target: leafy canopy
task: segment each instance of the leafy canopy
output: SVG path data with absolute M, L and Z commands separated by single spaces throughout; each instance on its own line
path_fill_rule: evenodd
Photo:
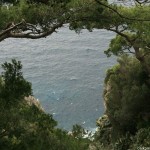
M 62 27 L 64 23 L 68 20 L 69 16 L 69 11 L 70 13 L 68 6 L 69 0 L 62 1 L 60 0 L 52 0 L 46 1 L 47 3 L 46 4 L 41 2 L 37 1 L 31 1 L 21 0 L 14 4 L 9 4 L 11 3 L 0 5 L 0 19 L 1 17 L 0 24 L 0 41 L 5 40 L 3 39 L 11 37 L 16 38 L 30 38 L 35 39 L 48 36 L 49 35 L 53 33 L 57 28 Z M 12 2 L 14 1 L 9 1 Z

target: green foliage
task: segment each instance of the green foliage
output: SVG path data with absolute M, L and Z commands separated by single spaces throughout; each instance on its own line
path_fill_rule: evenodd
M 146 148 L 150 147 L 150 127 L 147 127 L 138 129 L 134 135 L 128 132 L 127 132 L 123 135 L 118 136 L 117 139 L 114 140 L 115 136 L 114 138 L 113 128 L 114 128 L 111 124 L 109 119 L 107 115 L 104 115 L 97 120 L 97 124 L 98 128 L 94 136 L 94 140 L 92 144 L 96 146 L 98 150 L 104 149 L 105 150 L 111 150 L 109 149 L 116 150 L 134 150 L 142 148 Z M 116 130 L 115 131 L 116 133 Z
M 3 150 L 43 150 L 84 150 L 88 149 L 89 144 L 89 140 L 86 140 L 81 137 L 78 139 L 73 136 L 69 135 L 66 131 L 56 128 L 57 123 L 50 114 L 46 114 L 41 108 L 40 105 L 36 105 L 36 100 L 30 96 L 28 97 L 32 92 L 30 83 L 24 79 L 21 69 L 22 69 L 21 61 L 12 60 L 12 63 L 5 62 L 2 66 L 3 69 L 2 76 L 0 76 L 0 134 L 0 149 Z
M 100 18 L 105 20 L 108 18 L 103 17 L 102 13 L 103 13 L 104 8 L 100 6 L 93 0 L 72 0 L 70 6 L 72 9 L 72 16 L 71 14 L 69 22 L 70 28 L 71 30 L 75 30 L 76 32 L 80 32 L 81 29 L 87 29 L 91 32 L 97 23 L 97 26 L 103 26 L 103 21 L 100 21 L 100 23 L 97 22 L 101 19 Z M 107 2 L 105 1 L 104 1 L 105 3 Z
M 119 138 L 115 143 L 113 147 L 114 150 L 125 150 L 129 149 L 127 150 L 139 149 L 143 148 L 145 149 L 150 147 L 150 128 L 142 128 L 136 132 L 135 136 L 131 135 L 127 133 L 125 136 Z
M 141 128 L 136 134 L 134 138 L 133 144 L 133 148 L 140 147 L 150 147 L 150 127 L 146 128 Z
M 144 31 L 149 26 L 149 22 L 139 21 L 135 20 L 138 19 L 148 20 L 150 18 L 149 11 L 150 13 L 150 9 L 149 6 L 146 6 L 138 7 L 138 5 L 134 7 L 118 6 L 114 4 L 108 5 L 110 4 L 106 1 L 100 1 L 100 2 L 105 5 L 102 5 L 98 3 L 94 1 L 96 0 L 72 0 L 71 2 L 71 6 L 73 9 L 75 13 L 72 14 L 72 17 L 75 17 L 76 20 L 72 20 L 75 22 L 71 22 L 71 29 L 78 29 L 76 28 L 84 29 L 82 28 L 91 29 L 95 28 L 100 29 L 107 29 L 120 26 L 121 30 L 122 29 L 125 29 L 125 33 L 127 31 L 131 32 L 134 36 L 138 30 L 142 30 Z M 116 12 L 111 10 L 113 9 L 116 10 Z M 147 33 L 143 33 L 143 35 L 146 34 L 147 36 Z M 131 18 L 131 20 L 129 19 L 125 19 L 127 18 Z M 121 16 L 119 15 L 117 14 L 121 14 Z M 111 8 L 113 8 L 112 9 L 108 9 Z M 124 17 L 124 18 L 122 17 L 123 15 Z M 76 26 L 73 25 L 77 24 L 76 25 Z M 142 23 L 142 27 L 141 25 Z
M 149 79 L 146 74 L 139 62 L 134 58 L 125 56 L 118 60 L 119 64 L 118 66 L 109 70 L 108 71 L 107 76 L 105 81 L 106 87 L 105 85 L 104 97 L 106 109 L 106 113 L 108 116 L 113 128 L 114 132 L 114 138 L 120 137 L 120 136 L 126 134 L 124 133 L 129 132 L 134 135 L 137 130 L 138 126 L 141 128 L 142 127 L 146 127 L 150 121 L 148 115 L 146 120 L 144 120 L 144 119 L 149 112 L 150 100 L 149 102 L 150 93 L 149 84 Z M 142 124 L 139 122 L 143 122 L 143 124 Z M 139 124 L 141 125 L 140 127 Z
M 2 65 L 4 72 L 2 72 L 2 76 L 3 84 L 1 88 L 0 95 L 0 101 L 3 101 L 4 105 L 6 105 L 6 107 L 17 105 L 19 101 L 23 99 L 26 96 L 28 96 L 32 94 L 31 83 L 30 83 L 24 79 L 24 78 L 21 71 L 22 67 L 21 62 L 13 59 L 11 64 L 6 62 Z
M 67 15 L 67 10 L 69 11 L 67 7 L 67 3 L 69 3 L 69 0 L 66 0 L 62 2 L 61 0 L 56 0 L 48 1 L 48 4 L 38 3 L 32 3 L 28 2 L 25 0 L 21 0 L 15 5 L 1 5 L 0 8 L 0 19 L 1 17 L 0 24 L 0 30 L 3 30 L 8 24 L 13 22 L 16 24 L 22 21 L 23 18 L 26 22 L 27 22 L 36 26 L 38 25 L 38 27 L 44 30 L 45 30 L 54 24 L 64 21 L 65 23 L 66 13 Z
M 112 39 L 108 49 L 104 52 L 109 56 L 112 54 L 119 56 L 124 54 L 129 53 L 133 54 L 140 62 L 148 75 L 150 75 L 150 72 L 149 61 L 147 61 L 147 57 L 149 57 L 150 43 L 150 34 L 149 30 L 150 26 L 150 9 L 149 5 L 138 5 L 138 4 L 132 7 L 126 7 L 126 5 L 121 5 L 109 4 L 109 2 L 101 0 L 83 0 L 72 3 L 73 11 L 70 21 L 70 29 L 72 29 L 78 32 L 83 29 L 87 29 L 91 32 L 94 28 L 99 29 L 104 29 L 115 32 L 116 33 L 116 37 Z
M 118 56 L 118 55 L 122 55 L 123 54 L 125 49 L 130 49 L 132 46 L 130 43 L 125 40 L 122 36 L 118 35 L 117 34 L 116 38 L 112 39 L 110 45 L 109 44 L 109 49 L 106 51 L 103 52 L 108 56 L 111 56 L 111 54 Z
M 126 135 L 122 137 L 119 138 L 115 143 L 113 147 L 114 150 L 129 150 L 129 148 L 132 143 L 132 136 L 130 134 L 126 133 Z
M 99 130 L 96 139 L 105 145 L 115 141 L 114 149 L 121 150 L 130 148 L 133 149 L 140 145 L 146 146 L 150 143 L 148 142 L 149 134 L 149 129 L 150 121 L 148 116 L 150 103 L 149 99 L 150 95 L 150 64 L 149 60 L 150 40 L 150 25 L 149 21 L 150 15 L 150 9 L 149 5 L 138 6 L 138 4 L 133 7 L 128 7 L 112 4 L 110 5 L 107 1 L 103 0 L 98 3 L 94 0 L 67 0 L 63 1 L 59 0 L 39 0 L 21 0 L 16 3 L 15 1 L 11 0 L 1 1 L 6 2 L 13 3 L 13 5 L 0 5 L 0 32 L 3 32 L 10 23 L 14 22 L 15 24 L 20 23 L 22 19 L 31 24 L 33 33 L 34 35 L 34 29 L 38 35 L 38 28 L 42 32 L 47 32 L 54 25 L 61 23 L 69 23 L 70 29 L 79 32 L 83 29 L 87 29 L 92 32 L 93 28 L 111 30 L 117 34 L 115 38 L 111 40 L 109 47 L 105 52 L 109 57 L 112 54 L 119 56 L 123 54 L 123 57 L 118 60 L 119 64 L 111 69 L 108 70 L 105 82 L 106 86 L 104 91 L 104 95 L 107 117 L 101 118 L 99 124 Z M 24 96 L 32 95 L 30 83 L 23 78 L 21 70 L 22 65 L 13 59 L 12 64 L 6 63 L 2 66 L 5 71 L 0 79 L 0 116 L 2 121 L 0 121 L 1 149 L 29 149 L 36 150 L 45 149 L 78 150 L 86 149 L 88 146 L 88 142 L 83 140 L 84 129 L 77 125 L 73 126 L 73 137 L 69 135 L 64 131 L 55 128 L 56 124 L 51 115 L 48 115 L 39 110 L 34 106 L 27 106 L 23 101 Z M 136 59 L 132 57 L 128 57 L 124 55 L 126 53 L 131 53 L 135 55 Z M 22 23 L 21 32 L 27 31 L 24 25 Z M 21 31 L 16 28 L 12 31 L 17 33 Z M 132 144 L 134 138 L 135 140 L 135 145 Z M 3 33 L 0 38 L 3 40 Z M 108 121 L 110 124 L 107 126 Z

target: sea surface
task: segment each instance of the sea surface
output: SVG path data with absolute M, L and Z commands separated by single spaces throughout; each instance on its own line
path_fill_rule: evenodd
M 79 124 L 90 130 L 94 129 L 96 126 L 96 120 L 104 113 L 103 98 L 102 96 L 103 92 L 104 79 L 106 72 L 106 70 L 112 66 L 116 63 L 116 58 L 112 57 L 108 58 L 104 53 L 104 52 L 108 47 L 111 39 L 115 36 L 114 33 L 103 30 L 96 30 L 96 29 L 92 32 L 88 32 L 87 30 L 83 30 L 81 34 L 77 34 L 73 31 L 70 31 L 67 26 L 65 26 L 50 36 L 46 38 L 36 40 L 24 39 L 6 39 L 0 43 L 0 62 L 1 64 L 14 58 L 21 61 L 23 65 L 23 72 L 26 79 L 32 83 L 33 91 L 34 95 L 41 103 L 46 112 L 52 114 L 54 118 L 58 121 L 58 127 L 68 130 L 70 130 L 74 124 Z

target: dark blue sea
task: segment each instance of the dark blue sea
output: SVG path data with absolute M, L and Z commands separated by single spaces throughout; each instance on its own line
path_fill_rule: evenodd
M 89 32 L 84 29 L 81 34 L 77 34 L 73 31 L 70 31 L 67 26 L 66 26 L 58 30 L 58 33 L 55 33 L 50 36 L 46 38 L 36 40 L 24 39 L 7 39 L 0 43 L 0 64 L 4 63 L 5 61 L 9 61 L 13 58 L 22 61 L 23 66 L 23 70 L 25 78 L 32 83 L 33 91 L 34 95 L 41 103 L 46 112 L 52 114 L 55 119 L 59 122 L 58 126 L 66 130 L 70 130 L 74 124 L 78 124 L 82 125 L 88 129 L 93 130 L 96 126 L 96 120 L 104 113 L 103 98 L 102 96 L 103 92 L 103 82 L 107 69 L 114 65 L 116 62 L 116 58 L 109 58 L 104 54 L 104 50 L 108 48 L 110 41 L 114 36 L 114 34 L 105 30 L 94 30 L 93 32 Z

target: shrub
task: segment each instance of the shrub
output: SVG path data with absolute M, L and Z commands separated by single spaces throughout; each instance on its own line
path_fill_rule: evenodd
M 109 69 L 106 78 L 104 94 L 104 100 L 106 108 L 106 113 L 112 125 L 114 132 L 114 138 L 116 138 L 126 134 L 126 132 L 133 134 L 137 131 L 137 127 L 138 123 L 139 122 L 143 121 L 144 116 L 140 117 L 142 113 L 143 114 L 148 114 L 149 112 L 150 100 L 150 96 L 149 79 L 146 75 L 141 65 L 135 58 L 126 56 L 124 56 L 118 60 L 119 64 L 115 68 Z
M 22 73 L 21 68 L 22 70 L 22 65 L 20 61 L 16 61 L 14 58 L 12 61 L 12 63 L 7 63 L 6 61 L 3 65 L 2 63 L 2 67 L 4 71 L 2 73 L 3 86 L 1 86 L 1 90 L 0 95 L 1 100 L 2 100 L 6 107 L 17 105 L 20 101 L 21 100 L 26 96 L 28 96 L 32 94 L 31 83 L 25 80 Z

